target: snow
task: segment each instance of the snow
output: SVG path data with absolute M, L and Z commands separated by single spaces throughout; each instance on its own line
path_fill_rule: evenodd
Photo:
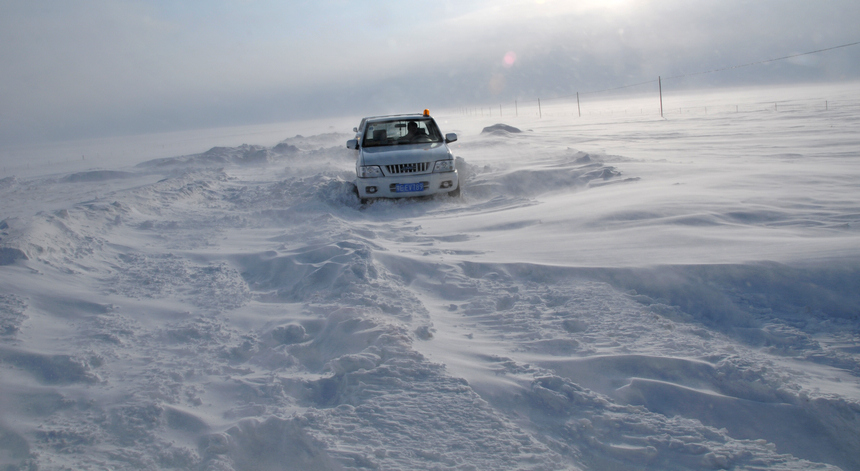
M 384 201 L 361 206 L 352 193 L 353 155 L 344 145 L 358 119 L 127 138 L 66 145 L 67 155 L 90 154 L 90 158 L 58 160 L 63 144 L 4 152 L 0 187 L 0 465 L 10 469 L 322 469 L 860 469 L 860 143 L 856 129 L 860 114 L 856 85 L 769 90 L 730 90 L 706 96 L 672 97 L 675 113 L 659 118 L 651 101 L 586 103 L 579 118 L 575 102 L 543 102 L 542 118 L 521 103 L 518 113 L 484 117 L 448 111 L 435 115 L 444 131 L 459 133 L 453 147 L 464 184 L 461 198 Z M 28 166 L 14 156 L 35 156 Z

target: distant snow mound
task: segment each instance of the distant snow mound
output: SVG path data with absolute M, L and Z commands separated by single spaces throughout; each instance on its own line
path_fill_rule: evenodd
M 317 150 L 321 148 L 325 148 L 334 147 L 343 148 L 346 141 L 354 136 L 350 134 L 331 132 L 312 136 L 307 136 L 297 135 L 291 138 L 288 138 L 282 141 L 276 147 L 283 145 L 293 146 L 301 150 Z
M 345 142 L 355 135 L 335 132 L 311 136 L 298 135 L 283 140 L 274 147 L 273 151 L 283 156 L 302 161 L 318 161 L 322 159 L 331 160 L 354 160 L 353 152 L 345 147 Z
M 506 135 L 510 133 L 521 133 L 522 131 L 515 127 L 500 123 L 490 126 L 484 128 L 481 133 L 485 134 Z
M 256 164 L 267 163 L 270 159 L 270 151 L 262 146 L 244 144 L 238 147 L 214 147 L 199 156 L 204 160 L 210 160 L 216 162 L 244 164 Z
M 272 150 L 277 153 L 282 154 L 294 154 L 300 151 L 296 146 L 289 144 L 285 142 L 281 142 L 275 146 Z
M 244 144 L 237 147 L 214 147 L 203 153 L 183 156 L 150 160 L 137 165 L 140 168 L 163 168 L 189 166 L 222 166 L 226 164 L 251 165 L 265 164 L 271 162 L 275 154 L 273 150 L 261 146 Z
M 60 180 L 63 182 L 69 183 L 90 182 L 94 182 L 134 177 L 136 174 L 121 171 L 101 170 L 91 170 L 93 171 L 80 172 L 68 175 Z
M 4 178 L 0 179 L 0 189 L 4 189 L 7 188 L 14 186 L 18 181 L 16 177 L 14 176 Z
M 348 135 L 331 133 L 325 135 L 306 138 L 299 136 L 285 140 L 270 148 L 262 146 L 245 144 L 235 147 L 214 147 L 203 153 L 156 159 L 137 164 L 137 168 L 156 169 L 172 169 L 192 167 L 203 168 L 223 167 L 227 165 L 250 166 L 258 166 L 288 161 L 304 161 L 305 156 L 309 159 L 335 159 L 352 158 L 350 151 L 344 147 Z

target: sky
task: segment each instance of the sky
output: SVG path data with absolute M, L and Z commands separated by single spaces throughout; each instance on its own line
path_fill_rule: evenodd
M 584 93 L 791 55 L 860 41 L 860 3 L 855 0 L 755 0 L 580 0 L 442 0 L 409 2 L 330 0 L 308 1 L 252 0 L 177 1 L 173 0 L 0 0 L 0 146 L 27 143 L 276 122 L 330 116 L 357 116 L 435 107 L 479 106 Z M 668 80 L 663 89 L 807 82 L 855 81 L 860 77 L 860 45 L 755 66 Z M 648 84 L 624 90 L 631 93 L 647 91 Z

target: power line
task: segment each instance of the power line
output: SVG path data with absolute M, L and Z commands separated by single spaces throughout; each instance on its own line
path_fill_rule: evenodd
M 795 54 L 778 58 L 770 59 L 744 64 L 701 72 L 683 74 L 674 76 L 664 77 L 664 79 L 672 79 L 718 72 L 735 69 L 772 62 L 808 55 L 819 53 L 836 49 L 858 45 L 860 42 L 856 42 L 852 43 L 846 44 L 813 51 Z
M 690 73 L 666 77 L 661 78 L 664 80 L 674 79 L 691 76 L 701 75 L 752 66 L 789 59 L 802 56 L 814 54 L 842 48 L 860 45 L 860 41 L 851 43 L 826 48 L 813 51 L 794 54 L 786 56 L 727 67 L 700 72 Z M 651 80 L 642 82 L 610 88 L 585 92 L 580 92 L 579 95 L 583 95 L 594 94 L 624 89 L 658 82 L 658 80 Z M 548 99 L 546 100 L 552 100 L 569 98 L 577 95 L 567 95 Z
M 648 81 L 642 82 L 634 84 L 627 85 L 606 89 L 581 93 L 582 95 L 600 93 L 609 91 L 613 91 L 622 89 L 635 87 L 638 86 L 657 82 L 657 80 L 650 80 Z

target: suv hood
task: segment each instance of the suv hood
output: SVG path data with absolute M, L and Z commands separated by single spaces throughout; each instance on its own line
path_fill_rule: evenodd
M 415 144 L 392 146 L 370 147 L 361 149 L 361 157 L 363 161 L 363 165 L 383 165 L 422 162 L 433 162 L 453 158 L 447 147 L 444 143 L 425 143 L 421 144 Z

